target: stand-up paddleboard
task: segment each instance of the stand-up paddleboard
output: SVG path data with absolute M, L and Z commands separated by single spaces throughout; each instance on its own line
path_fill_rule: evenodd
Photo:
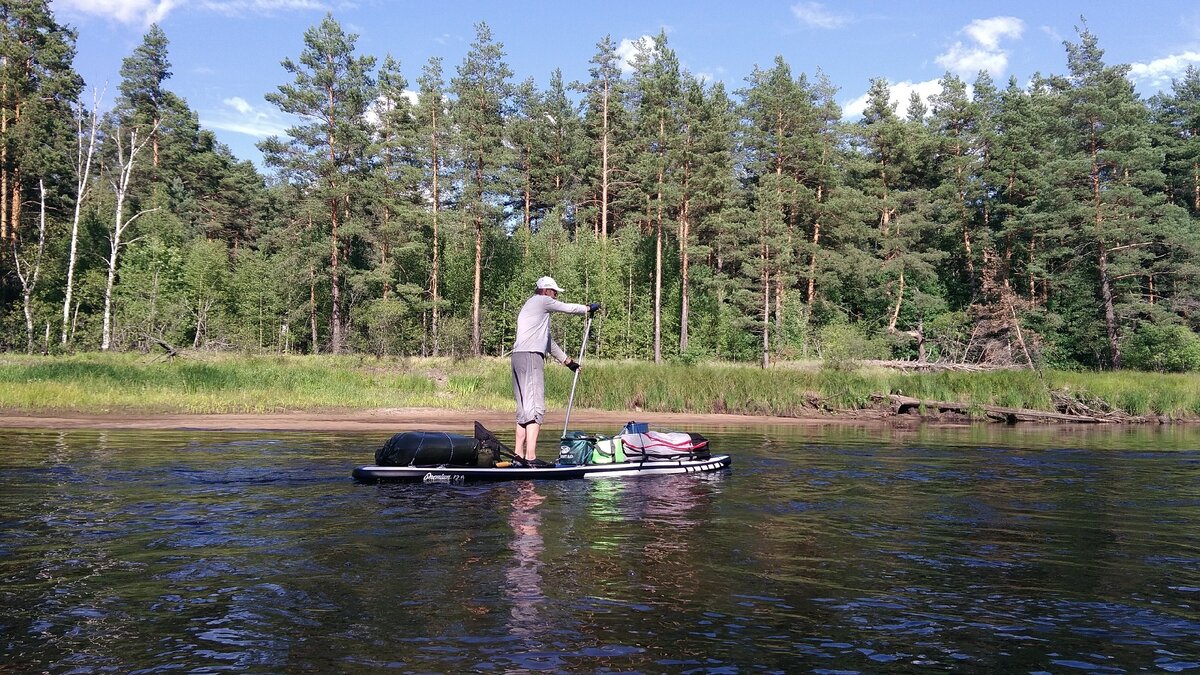
M 474 436 L 437 432 L 417 431 L 397 433 L 375 452 L 375 464 L 354 468 L 352 477 L 361 481 L 449 482 L 527 480 L 553 480 L 712 472 L 731 465 L 730 455 L 710 455 L 708 440 L 699 434 L 676 432 L 650 432 L 647 424 L 630 422 L 619 437 L 599 437 L 580 432 L 564 433 L 557 463 L 534 466 L 517 456 L 488 430 L 476 421 Z
M 715 455 L 705 459 L 681 460 L 652 460 L 590 465 L 555 465 L 543 468 L 510 466 L 506 467 L 438 466 L 385 466 L 371 465 L 354 468 L 353 475 L 354 479 L 366 482 L 387 481 L 462 483 L 480 481 L 590 479 L 654 475 L 695 473 L 717 471 L 731 466 L 730 455 Z

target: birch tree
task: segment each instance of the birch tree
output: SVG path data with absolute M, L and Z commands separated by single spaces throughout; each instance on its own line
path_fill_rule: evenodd
M 61 329 L 61 344 L 65 346 L 68 340 L 71 306 L 73 301 L 74 285 L 74 277 L 78 252 L 79 229 L 83 204 L 89 193 L 91 184 L 90 175 L 96 144 L 99 122 L 98 105 L 103 92 L 94 92 L 92 106 L 87 116 L 88 131 L 85 144 L 84 127 L 85 118 L 82 103 L 80 101 L 77 118 L 77 151 L 74 169 L 76 177 L 73 214 L 70 235 Z
M 132 185 L 137 155 L 153 139 L 153 132 L 140 139 L 137 128 L 129 130 L 127 134 L 118 126 L 113 137 L 116 154 L 116 162 L 110 182 L 115 200 L 115 208 L 112 227 L 108 234 L 110 245 L 104 294 L 104 305 L 102 319 L 102 328 L 101 351 L 108 351 L 112 343 L 112 310 L 113 290 L 118 273 L 119 253 L 127 230 L 138 218 L 157 209 L 140 210 L 128 218 L 125 217 L 125 207 Z
M 15 270 L 22 288 L 22 305 L 26 326 L 27 340 L 26 353 L 33 353 L 34 330 L 32 300 L 40 276 L 46 240 L 46 191 L 43 179 L 38 181 L 40 206 L 37 233 L 37 247 L 30 260 L 21 254 L 23 247 L 20 238 L 20 230 L 18 230 L 11 244 Z

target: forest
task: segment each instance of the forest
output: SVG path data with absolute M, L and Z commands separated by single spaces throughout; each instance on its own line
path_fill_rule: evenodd
M 55 354 L 193 349 L 258 354 L 354 353 L 383 356 L 501 356 L 512 346 L 516 313 L 541 275 L 554 276 L 570 301 L 603 303 L 588 346 L 590 356 L 662 363 L 893 360 L 1077 370 L 1200 371 L 1200 132 L 1200 71 L 1193 67 L 1167 91 L 1143 99 L 1084 22 L 1064 45 L 1065 72 L 996 82 L 982 71 L 970 82 L 946 73 L 937 95 L 894 106 L 886 80 L 873 79 L 863 116 L 845 120 L 829 77 L 780 58 L 753 69 L 735 91 L 684 70 L 664 33 L 642 43 L 627 74 L 611 37 L 599 38 L 584 81 L 567 82 L 556 69 L 544 89 L 510 71 L 501 41 L 482 22 L 460 63 L 408 64 L 363 53 L 331 13 L 304 33 L 302 52 L 280 58 L 280 83 L 266 100 L 298 121 L 285 136 L 262 141 L 263 169 L 233 155 L 171 88 L 170 39 L 156 24 L 122 63 L 110 110 L 74 69 L 76 32 L 57 22 L 46 0 L 0 0 L 0 351 Z M 560 344 L 579 345 L 579 322 L 558 321 Z

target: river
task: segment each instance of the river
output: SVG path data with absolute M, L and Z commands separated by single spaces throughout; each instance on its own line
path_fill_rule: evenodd
M 290 434 L 192 432 L 4 430 L 0 446 L 0 671 L 65 673 L 458 671 L 818 672 L 1103 672 L 1200 670 L 1200 429 L 1181 427 L 1103 429 L 991 428 L 746 428 L 710 434 L 715 450 L 733 455 L 732 469 L 712 474 L 541 483 L 372 485 L 349 479 L 385 438 L 377 434 Z

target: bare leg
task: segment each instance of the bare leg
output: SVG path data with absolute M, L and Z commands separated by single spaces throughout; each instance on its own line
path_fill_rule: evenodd
M 524 458 L 524 446 L 526 438 L 526 427 L 522 425 L 518 424 L 516 428 L 515 437 L 515 452 L 518 457 Z
M 536 446 L 540 430 L 540 423 L 532 422 L 527 425 L 525 430 L 526 452 L 524 456 L 528 460 L 532 460 L 536 458 Z

